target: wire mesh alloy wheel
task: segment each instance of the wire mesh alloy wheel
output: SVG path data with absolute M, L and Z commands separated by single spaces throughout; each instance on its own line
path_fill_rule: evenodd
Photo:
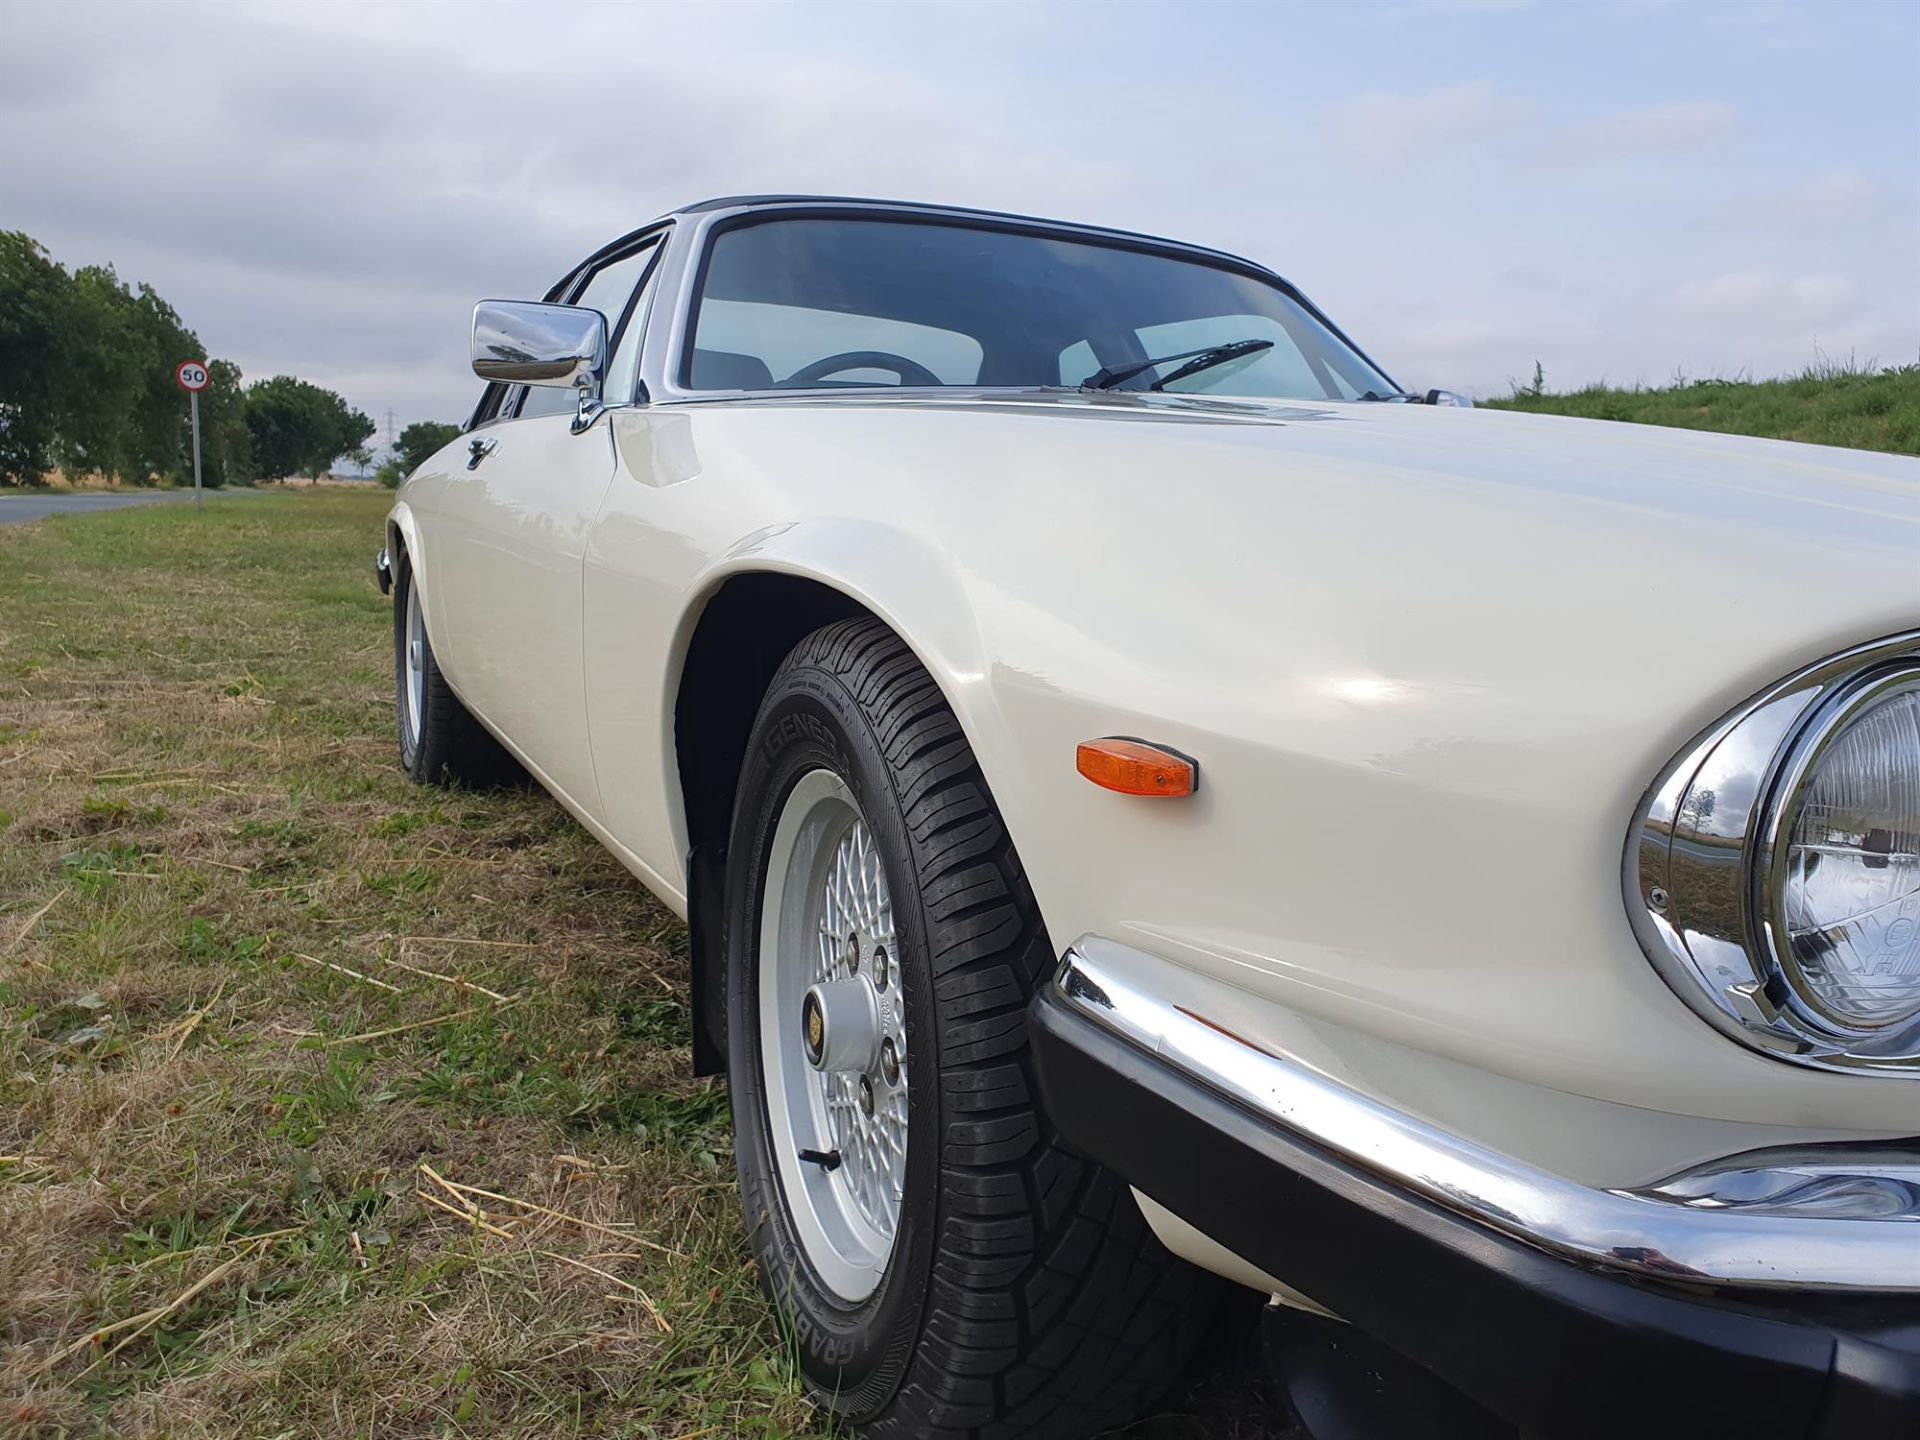
M 409 582 L 406 587 L 405 624 L 402 661 L 404 673 L 402 691 L 405 737 L 409 747 L 417 746 L 420 740 L 424 705 L 425 675 L 425 631 L 418 584 Z
M 875 840 L 847 785 L 831 771 L 817 768 L 800 777 L 784 804 L 770 848 L 760 928 L 760 1031 L 773 1150 L 801 1245 L 824 1284 L 841 1299 L 858 1303 L 877 1289 L 894 1246 L 905 1188 L 909 1114 L 906 1002 L 898 967 L 892 900 Z

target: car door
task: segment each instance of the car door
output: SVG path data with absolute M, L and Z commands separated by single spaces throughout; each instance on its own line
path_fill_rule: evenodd
M 576 394 L 558 387 L 515 387 L 492 399 L 494 415 L 471 430 L 468 467 L 455 470 L 437 505 L 436 523 L 427 532 L 443 632 L 432 637 L 443 668 L 463 701 L 523 754 L 547 785 L 579 809 L 594 811 L 598 797 L 588 742 L 582 654 L 581 575 L 587 539 L 614 472 L 613 447 L 605 419 L 575 434 Z M 549 298 L 598 311 L 608 319 L 612 379 L 641 293 L 658 257 L 657 234 L 602 252 L 551 293 Z

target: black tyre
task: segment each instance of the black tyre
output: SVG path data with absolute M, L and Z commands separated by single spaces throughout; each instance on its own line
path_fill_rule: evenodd
M 395 703 L 402 767 L 417 784 L 444 784 L 454 780 L 474 787 L 509 783 L 523 774 L 515 761 L 470 713 L 448 685 L 433 655 L 410 562 L 402 553 L 396 570 L 394 589 Z
M 872 1437 L 989 1440 L 1085 1436 L 1136 1417 L 1178 1376 L 1229 1288 L 1171 1256 L 1151 1233 L 1123 1181 L 1063 1149 L 1037 1104 L 1026 1041 L 1026 1004 L 1056 960 L 1022 869 L 968 744 L 938 690 L 904 644 L 877 620 L 827 626 L 801 643 L 776 675 L 756 721 L 739 784 L 730 848 L 726 919 L 730 1079 L 745 1220 L 763 1288 L 791 1329 L 805 1382 L 817 1400 Z

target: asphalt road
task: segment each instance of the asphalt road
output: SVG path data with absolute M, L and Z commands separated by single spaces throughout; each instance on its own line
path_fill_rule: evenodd
M 0 524 L 34 521 L 56 514 L 84 513 L 149 504 L 191 502 L 192 491 L 169 491 L 160 493 L 116 494 L 35 494 L 19 496 L 0 496 Z

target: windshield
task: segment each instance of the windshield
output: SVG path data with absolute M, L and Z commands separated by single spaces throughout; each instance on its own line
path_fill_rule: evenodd
M 1077 239 L 940 223 L 834 218 L 755 220 L 720 231 L 711 244 L 696 305 L 682 382 L 694 390 L 927 386 L 1059 387 L 1098 384 L 1103 388 L 1309 400 L 1349 400 L 1394 390 L 1391 383 L 1283 289 L 1257 278 L 1193 260 Z M 1223 348 L 1228 355 L 1195 368 L 1189 358 Z

